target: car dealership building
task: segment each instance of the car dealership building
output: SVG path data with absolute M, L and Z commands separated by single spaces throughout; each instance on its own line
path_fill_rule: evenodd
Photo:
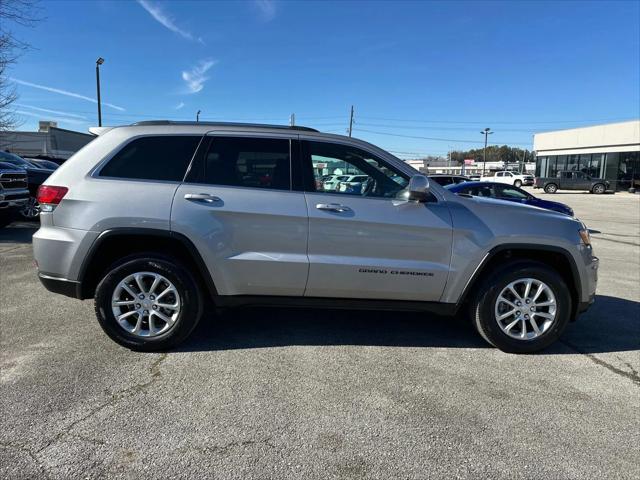
M 625 190 L 633 186 L 640 188 L 640 120 L 623 122 L 539 133 L 534 135 L 534 149 L 536 153 L 536 165 L 535 176 L 540 177 L 555 177 L 561 170 L 582 171 L 593 177 L 600 177 L 609 181 L 613 190 Z

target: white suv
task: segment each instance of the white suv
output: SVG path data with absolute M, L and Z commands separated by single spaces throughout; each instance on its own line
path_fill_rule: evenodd
M 97 318 L 106 333 L 118 343 L 137 350 L 166 349 L 186 339 L 212 302 L 216 309 L 241 305 L 289 305 L 340 308 L 350 307 L 390 310 L 406 309 L 447 314 L 466 311 L 485 340 L 507 351 L 528 352 L 543 348 L 558 338 L 570 319 L 589 306 L 595 295 L 597 265 L 585 227 L 575 219 L 553 212 L 498 200 L 460 196 L 443 189 L 394 156 L 366 142 L 301 127 L 192 123 L 157 121 L 96 131 L 101 134 L 52 174 L 38 192 L 42 223 L 32 240 L 41 281 L 49 290 L 82 299 L 94 298 Z M 358 192 L 323 191 L 319 183 L 337 169 L 368 177 Z
M 526 186 L 532 186 L 534 183 L 534 177 L 529 174 L 520 174 L 516 172 L 504 171 L 497 171 L 494 176 L 490 176 L 482 177 L 480 181 L 486 181 L 509 184 L 517 187 Z

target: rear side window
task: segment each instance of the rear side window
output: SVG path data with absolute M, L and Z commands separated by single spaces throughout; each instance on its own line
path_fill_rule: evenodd
M 100 177 L 116 177 L 121 178 L 172 181 L 182 181 L 189 164 L 202 137 L 198 136 L 175 136 L 166 135 L 142 137 L 135 139 L 126 145 L 100 170 Z
M 217 185 L 286 190 L 291 190 L 291 180 L 290 139 L 278 139 L 231 137 L 216 137 L 212 138 L 210 146 L 202 162 L 202 166 L 196 174 L 198 182 Z

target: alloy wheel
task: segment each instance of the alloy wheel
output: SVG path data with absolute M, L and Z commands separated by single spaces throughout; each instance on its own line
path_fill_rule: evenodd
M 30 219 L 35 219 L 39 217 L 40 211 L 40 206 L 35 197 L 30 197 L 28 202 L 25 205 L 20 211 L 21 215 L 25 218 Z
M 510 337 L 519 340 L 532 340 L 538 338 L 549 330 L 556 320 L 557 312 L 556 298 L 551 288 L 540 280 L 532 278 L 522 278 L 509 283 L 501 292 L 496 299 L 494 311 L 497 324 L 504 333 Z
M 117 323 L 125 330 L 134 336 L 149 338 L 164 334 L 176 325 L 181 309 L 181 301 L 179 293 L 173 283 L 163 276 L 153 272 L 138 272 L 129 275 L 117 284 L 112 296 L 112 310 Z

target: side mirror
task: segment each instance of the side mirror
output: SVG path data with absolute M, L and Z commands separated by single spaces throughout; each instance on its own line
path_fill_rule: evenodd
M 428 179 L 425 175 L 417 174 L 410 178 L 409 184 L 408 188 L 409 194 L 408 200 L 414 202 L 425 202 L 428 197 L 430 188 Z

